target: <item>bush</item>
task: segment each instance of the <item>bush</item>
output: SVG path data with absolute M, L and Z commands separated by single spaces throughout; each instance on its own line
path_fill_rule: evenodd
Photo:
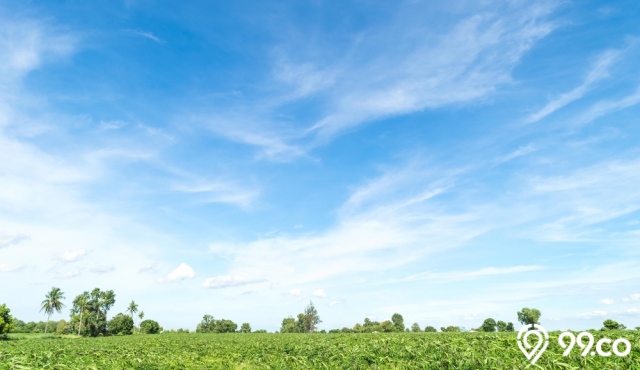
M 108 330 L 111 335 L 129 335 L 133 334 L 134 323 L 131 316 L 119 313 L 108 322 Z
M 149 334 L 156 334 L 161 332 L 161 328 L 159 324 L 155 321 L 153 320 L 145 320 L 140 323 L 140 330 L 142 333 Z
M 11 315 L 10 314 L 10 309 L 5 305 L 7 304 L 4 304 L 0 305 L 0 336 L 4 336 L 11 331 L 12 327 L 13 319 Z

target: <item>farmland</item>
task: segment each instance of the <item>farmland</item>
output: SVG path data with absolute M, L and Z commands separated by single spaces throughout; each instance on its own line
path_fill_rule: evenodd
M 14 339 L 0 342 L 0 369 L 232 369 L 483 369 L 520 369 L 526 367 L 548 369 L 640 369 L 640 332 L 636 331 L 605 332 L 608 338 L 626 337 L 631 343 L 633 349 L 627 357 L 582 357 L 577 347 L 569 357 L 562 357 L 562 350 L 557 343 L 557 333 L 551 333 L 550 346 L 534 367 L 528 363 L 518 348 L 515 333 L 388 333 L 354 334 L 173 334 L 120 336 L 93 338 L 63 338 L 55 337 Z M 603 337 L 602 332 L 595 332 L 596 339 Z

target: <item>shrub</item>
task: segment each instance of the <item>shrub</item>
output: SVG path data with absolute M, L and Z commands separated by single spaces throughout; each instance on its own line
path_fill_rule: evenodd
M 145 320 L 140 323 L 140 330 L 142 333 L 149 334 L 156 334 L 160 332 L 161 332 L 161 328 L 159 324 L 156 321 L 152 320 Z

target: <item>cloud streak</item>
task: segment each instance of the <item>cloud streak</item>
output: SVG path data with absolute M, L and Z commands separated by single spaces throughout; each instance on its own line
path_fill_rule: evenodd
M 534 123 L 539 121 L 552 114 L 556 111 L 581 98 L 590 91 L 593 85 L 609 76 L 608 69 L 622 54 L 622 50 L 608 50 L 599 55 L 599 56 L 581 85 L 551 101 L 537 112 L 528 117 L 525 123 Z
M 0 249 L 5 248 L 12 246 L 17 245 L 31 238 L 27 235 L 18 233 L 3 233 L 5 234 L 0 234 Z

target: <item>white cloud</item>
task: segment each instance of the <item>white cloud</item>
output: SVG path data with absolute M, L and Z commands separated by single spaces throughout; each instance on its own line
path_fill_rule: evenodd
M 603 317 L 607 315 L 607 313 L 606 311 L 598 310 L 593 310 L 595 311 L 583 313 L 578 315 L 577 317 L 581 319 L 590 319 L 599 317 Z
M 501 157 L 496 161 L 500 162 L 507 162 L 511 160 L 531 153 L 536 151 L 536 147 L 530 144 L 528 145 L 519 147 L 516 150 Z
M 628 315 L 640 315 L 640 310 L 637 308 L 633 307 L 626 310 L 625 313 Z
M 29 19 L 9 19 L 4 15 L 0 20 L 0 60 L 4 60 L 0 65 L 0 81 L 6 82 L 20 77 L 32 70 L 37 68 L 45 61 L 66 56 L 72 52 L 77 41 L 73 36 L 59 32 L 49 25 Z
M 146 263 L 142 265 L 138 271 L 141 272 L 150 272 L 157 271 L 158 269 L 158 267 L 156 263 L 150 262 L 151 263 Z
M 27 235 L 22 234 L 13 232 L 15 233 L 6 233 L 0 234 L 0 249 L 19 244 L 31 238 Z
M 202 286 L 205 288 L 216 289 L 237 286 L 239 286 L 257 283 L 264 282 L 267 280 L 263 279 L 247 279 L 242 277 L 230 275 L 223 275 L 205 279 Z
M 512 274 L 541 270 L 543 267 L 535 265 L 529 266 L 518 266 L 499 268 L 489 267 L 471 271 L 456 271 L 439 273 L 427 272 L 416 274 L 402 279 L 402 281 L 423 280 L 457 280 L 472 279 L 484 276 Z
M 614 300 L 610 299 L 602 299 L 601 302 L 602 304 L 609 305 L 614 303 Z
M 27 266 L 23 265 L 11 265 L 4 263 L 0 263 L 0 272 L 16 272 L 21 270 L 25 268 Z
M 639 293 L 635 293 L 623 298 L 622 301 L 626 303 L 634 301 L 636 301 L 640 300 L 640 295 Z
M 116 121 L 106 121 L 108 122 L 102 121 L 98 124 L 102 130 L 117 130 L 127 125 L 126 124 L 125 122 L 118 120 L 114 120 Z
M 331 136 L 351 127 L 382 118 L 450 105 L 479 100 L 493 93 L 497 87 L 511 81 L 510 72 L 524 54 L 537 41 L 552 31 L 554 25 L 546 19 L 554 7 L 548 3 L 538 3 L 532 6 L 513 3 L 509 5 L 502 4 L 500 9 L 486 9 L 480 14 L 475 14 L 459 22 L 453 28 L 434 37 L 416 40 L 411 32 L 423 25 L 407 24 L 406 17 L 400 17 L 394 23 L 387 26 L 393 30 L 404 29 L 407 33 L 404 38 L 383 27 L 362 37 L 350 52 L 363 59 L 352 65 L 335 67 L 340 72 L 335 81 L 345 81 L 328 89 L 331 110 L 307 132 L 316 132 L 322 137 Z M 389 53 L 386 58 L 381 58 L 379 53 L 380 49 L 404 50 L 403 54 Z M 379 57 L 369 60 L 365 59 L 375 49 Z
M 70 272 L 60 273 L 54 276 L 55 279 L 69 279 L 74 278 L 80 275 L 80 272 L 78 271 L 68 271 Z
M 333 306 L 340 304 L 342 304 L 342 302 L 340 301 L 333 301 L 328 305 L 332 307 Z
M 201 202 L 208 203 L 224 203 L 234 205 L 239 207 L 246 208 L 250 206 L 260 194 L 259 190 L 255 189 L 250 189 L 233 183 L 213 182 L 208 183 L 203 183 L 196 185 L 184 186 L 177 186 L 173 188 L 175 191 L 192 194 L 198 197 Z
M 69 263 L 78 261 L 84 257 L 85 257 L 87 253 L 87 249 L 77 249 L 79 250 L 68 251 L 55 255 L 52 258 L 57 261 L 65 263 Z
M 90 269 L 90 271 L 95 273 L 102 274 L 114 271 L 116 270 L 116 267 L 113 265 L 99 265 L 101 266 L 96 266 Z
M 631 107 L 640 104 L 640 86 L 633 93 L 617 100 L 600 101 L 592 106 L 592 107 L 579 117 L 577 119 L 578 124 L 586 124 L 611 113 Z
M 189 278 L 189 279 L 195 277 L 196 273 L 190 266 L 185 263 L 181 263 L 177 268 L 171 271 L 168 275 L 158 280 L 159 283 L 168 282 L 180 281 Z
M 294 296 L 300 296 L 302 291 L 301 289 L 293 289 L 289 291 L 289 295 Z
M 313 294 L 314 297 L 322 298 L 326 298 L 327 296 L 323 289 L 318 289 L 314 291 Z
M 163 43 L 163 40 L 159 38 L 151 32 L 142 31 L 136 30 L 130 30 L 131 33 L 148 39 L 154 41 L 158 43 Z
M 593 84 L 602 79 L 608 77 L 608 68 L 621 54 L 621 50 L 607 50 L 599 56 L 582 84 L 569 92 L 562 95 L 549 103 L 537 112 L 531 115 L 526 121 L 526 123 L 533 123 L 538 121 L 576 100 L 582 98 L 590 89 Z

